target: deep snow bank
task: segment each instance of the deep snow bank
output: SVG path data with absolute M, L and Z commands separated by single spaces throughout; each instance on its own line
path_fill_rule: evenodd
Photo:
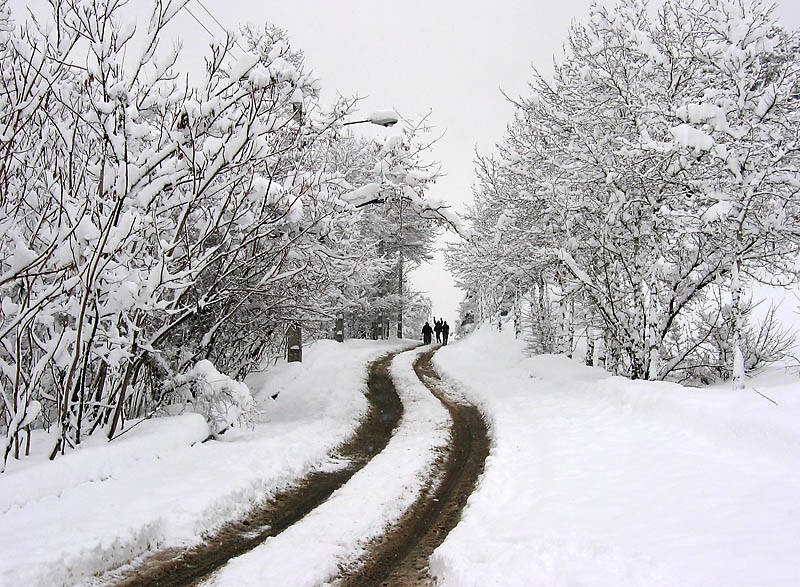
M 756 386 L 779 402 L 777 407 L 754 393 L 717 389 L 695 390 L 668 383 L 634 382 L 583 366 L 562 356 L 525 357 L 521 344 L 508 333 L 482 329 L 463 341 L 443 348 L 434 356 L 438 371 L 458 382 L 466 396 L 478 402 L 489 418 L 493 444 L 484 474 L 458 526 L 431 558 L 431 571 L 447 585 L 787 585 L 800 585 L 797 539 L 800 533 L 800 387 L 795 376 L 764 380 Z
M 231 430 L 218 441 L 199 444 L 209 431 L 203 418 L 194 414 L 149 420 L 110 444 L 91 438 L 86 446 L 51 463 L 44 454 L 23 460 L 0 478 L 0 585 L 48 585 L 73 584 L 82 578 L 113 567 L 149 549 L 193 543 L 208 530 L 247 511 L 253 502 L 284 486 L 317 466 L 325 466 L 326 454 L 350 434 L 368 407 L 364 394 L 366 363 L 381 354 L 408 343 L 351 340 L 343 344 L 323 340 L 304 349 L 304 363 L 282 364 L 246 379 L 262 412 L 254 430 Z

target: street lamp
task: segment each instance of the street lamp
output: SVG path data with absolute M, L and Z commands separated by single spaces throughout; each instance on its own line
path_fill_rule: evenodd
M 398 122 L 398 117 L 393 111 L 387 110 L 382 111 L 377 111 L 372 113 L 367 119 L 343 123 L 343 126 L 365 123 L 369 123 L 384 127 L 390 127 Z
M 302 334 L 300 325 L 296 323 L 291 323 L 287 331 L 287 356 L 288 362 L 302 362 Z M 384 127 L 390 127 L 397 123 L 399 119 L 394 111 L 388 110 L 372 112 L 367 119 L 343 123 L 343 126 L 365 123 L 369 123 Z M 334 337 L 337 342 L 344 342 L 343 316 L 339 315 L 336 320 Z M 302 103 L 293 103 L 295 110 L 294 117 L 299 123 L 302 118 Z M 398 321 L 398 337 L 402 338 L 402 301 Z M 402 297 L 402 256 L 400 262 L 400 294 Z
M 352 121 L 343 123 L 343 126 L 368 123 L 384 127 L 390 127 L 396 124 L 399 120 L 395 112 L 388 110 L 372 112 L 367 119 Z M 337 318 L 335 337 L 337 341 L 343 342 L 343 321 Z M 383 326 L 384 318 L 380 316 L 377 322 L 380 323 L 380 328 L 386 337 L 388 337 L 388 326 Z M 377 331 L 376 323 L 373 323 L 373 331 Z M 402 333 L 402 326 L 399 325 L 398 330 Z
M 398 234 L 399 238 L 398 243 L 398 299 L 399 297 L 397 320 L 397 335 L 398 339 L 403 339 L 403 315 L 404 311 L 403 278 L 403 252 L 402 248 L 403 242 L 403 204 L 402 196 L 399 201 L 399 229 Z

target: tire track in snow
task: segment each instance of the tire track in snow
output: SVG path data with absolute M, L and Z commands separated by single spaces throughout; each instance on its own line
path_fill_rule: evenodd
M 452 419 L 451 440 L 446 456 L 441 460 L 429 483 L 432 490 L 425 491 L 397 524 L 384 535 L 370 544 L 356 571 L 343 574 L 335 584 L 343 586 L 381 585 L 386 586 L 421 585 L 433 584 L 433 580 L 428 574 L 428 559 L 459 521 L 468 497 L 474 490 L 489 452 L 489 438 L 487 425 L 477 407 L 449 395 L 432 365 L 431 359 L 436 349 L 420 354 L 413 366 L 418 378 L 448 410 Z
M 194 585 L 224 565 L 231 559 L 251 550 L 290 527 L 323 502 L 386 447 L 403 413 L 403 407 L 389 375 L 389 366 L 394 357 L 404 350 L 386 354 L 369 365 L 367 397 L 371 406 L 366 417 L 352 437 L 335 451 L 332 461 L 341 463 L 345 466 L 313 471 L 294 485 L 278 493 L 262 505 L 255 508 L 244 520 L 228 523 L 200 544 L 188 549 L 164 549 L 142 560 L 134 566 L 107 574 L 101 580 L 115 585 L 134 586 L 152 585 L 171 586 Z

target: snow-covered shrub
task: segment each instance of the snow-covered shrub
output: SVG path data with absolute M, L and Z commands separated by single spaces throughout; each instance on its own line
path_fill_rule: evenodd
M 733 376 L 731 367 L 733 351 L 732 338 L 733 320 L 730 303 L 726 303 L 701 309 L 690 326 L 677 325 L 668 341 L 667 350 L 677 354 L 683 349 L 688 349 L 675 369 L 667 377 L 682 382 L 707 384 L 730 380 Z M 779 324 L 776 318 L 776 308 L 772 305 L 759 321 L 753 317 L 754 304 L 749 300 L 744 304 L 742 316 L 745 324 L 742 334 L 741 346 L 746 374 L 752 373 L 765 366 L 783 361 L 791 356 L 796 346 L 795 339 L 796 334 Z
M 253 425 L 256 412 L 254 400 L 247 385 L 219 372 L 210 361 L 204 359 L 198 362 L 185 374 L 176 376 L 169 382 L 167 396 L 171 404 L 183 405 L 188 410 L 204 416 L 214 434 L 221 434 L 231 427 L 248 427 Z

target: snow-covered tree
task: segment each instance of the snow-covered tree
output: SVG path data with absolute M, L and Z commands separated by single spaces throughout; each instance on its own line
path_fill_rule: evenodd
M 3 463 L 10 455 L 19 456 L 25 429 L 33 423 L 56 431 L 51 457 L 80 442 L 81 435 L 101 429 L 112 439 L 125 418 L 148 416 L 166 402 L 185 401 L 174 381 L 207 359 L 220 373 L 241 378 L 263 359 L 279 354 L 287 323 L 331 316 L 330 291 L 337 268 L 353 273 L 358 266 L 357 239 L 350 230 L 377 202 L 389 212 L 403 205 L 431 222 L 452 220 L 445 205 L 426 198 L 427 183 L 435 178 L 409 133 L 386 140 L 368 177 L 347 181 L 351 168 L 327 163 L 344 142 L 342 126 L 355 101 L 343 99 L 324 110 L 319 103 L 319 82 L 303 70 L 302 55 L 290 47 L 285 33 L 273 27 L 247 28 L 210 48 L 205 75 L 194 83 L 176 70 L 177 50 L 163 51 L 159 43 L 165 26 L 185 6 L 183 0 L 156 2 L 147 26 L 138 29 L 121 18 L 122 3 L 53 0 L 50 20 L 27 20 L 14 30 L 5 4 L 0 5 L 0 59 L 3 63 L 0 153 L 0 386 L 2 393 Z
M 702 34 L 702 40 L 693 47 L 693 59 L 705 67 L 698 73 L 696 87 L 676 101 L 674 112 L 680 123 L 670 130 L 681 151 L 680 166 L 702 169 L 694 183 L 702 192 L 704 209 L 702 219 L 716 235 L 719 246 L 726 254 L 725 265 L 730 274 L 732 369 L 734 383 L 737 388 L 744 386 L 745 360 L 743 351 L 745 323 L 744 276 L 785 275 L 794 271 L 797 248 L 800 182 L 800 36 L 786 32 L 775 23 L 774 5 L 758 0 L 748 2 L 712 2 L 690 4 L 685 12 Z
M 776 25 L 770 7 L 761 3 L 699 0 L 666 1 L 654 16 L 644 1 L 624 0 L 613 9 L 593 6 L 587 23 L 572 27 L 565 57 L 555 64 L 552 80 L 535 72 L 529 97 L 516 101 L 517 112 L 496 159 L 479 160 L 479 180 L 470 241 L 458 246 L 450 256 L 451 265 L 484 306 L 487 291 L 497 300 L 499 288 L 517 285 L 537 308 L 533 328 L 538 339 L 552 338 L 554 349 L 569 353 L 575 329 L 584 329 L 590 341 L 602 333 L 608 368 L 630 376 L 654 379 L 668 376 L 696 350 L 703 331 L 689 331 L 689 344 L 673 345 L 675 328 L 685 329 L 708 298 L 710 287 L 721 280 L 731 283 L 735 326 L 743 275 L 760 276 L 790 273 L 797 245 L 798 39 Z M 502 260 L 494 271 L 487 266 L 486 257 Z M 732 329 L 736 349 L 736 334 L 744 325 Z
M 346 147 L 338 158 L 343 169 L 348 169 L 345 176 L 348 186 L 360 186 L 345 194 L 342 198 L 359 213 L 351 227 L 351 242 L 360 260 L 355 270 L 341 276 L 335 294 L 341 310 L 351 331 L 365 335 L 372 334 L 374 322 L 380 318 L 399 320 L 407 311 L 424 307 L 417 293 L 408 288 L 407 275 L 418 264 L 430 258 L 435 236 L 441 226 L 459 230 L 460 222 L 447 203 L 430 198 L 428 193 L 439 174 L 439 165 L 427 158 L 432 142 L 426 117 L 416 122 L 405 121 L 399 134 L 367 140 L 345 140 Z

